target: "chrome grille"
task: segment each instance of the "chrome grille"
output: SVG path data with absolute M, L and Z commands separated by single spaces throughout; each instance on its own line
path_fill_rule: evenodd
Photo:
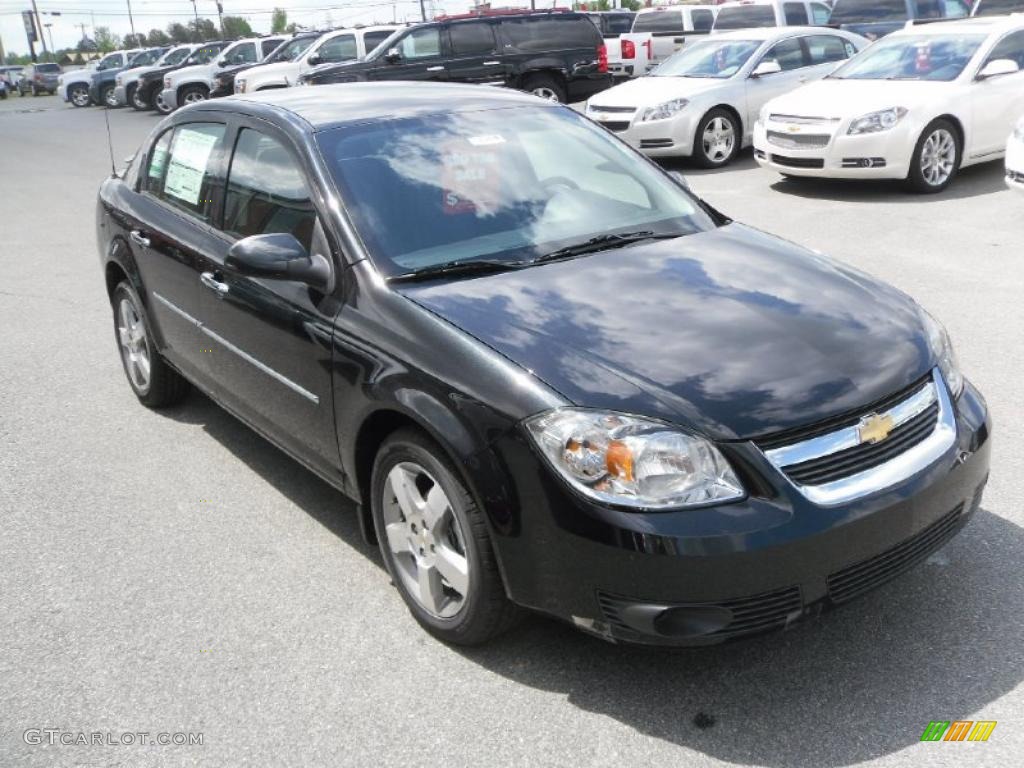
M 952 403 L 940 374 L 936 369 L 928 379 L 900 398 L 861 416 L 873 416 L 889 424 L 889 432 L 875 442 L 862 438 L 863 420 L 844 424 L 826 432 L 812 431 L 808 437 L 784 444 L 770 438 L 758 443 L 766 458 L 777 468 L 810 500 L 823 505 L 839 504 L 892 486 L 937 461 L 955 442 L 956 429 Z
M 767 133 L 767 138 L 769 142 L 777 146 L 785 148 L 820 148 L 825 147 L 829 144 L 831 137 L 829 134 L 791 134 L 768 130 Z
M 591 113 L 622 114 L 631 114 L 636 111 L 636 107 L 622 106 L 606 106 L 590 105 L 587 110 Z
M 769 115 L 769 120 L 773 122 L 789 123 L 800 125 L 830 125 L 839 122 L 839 118 L 832 118 L 813 116 L 801 116 L 773 113 Z

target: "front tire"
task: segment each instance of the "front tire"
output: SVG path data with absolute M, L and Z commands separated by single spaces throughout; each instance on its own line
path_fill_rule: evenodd
M 111 84 L 109 85 L 103 86 L 99 94 L 100 105 L 104 106 L 108 108 L 113 108 L 117 107 L 117 102 L 115 96 L 115 86 Z
M 71 87 L 68 93 L 69 101 L 77 108 L 85 107 L 89 105 L 90 100 L 88 87 L 84 84 L 76 84 Z
M 149 408 L 159 408 L 177 404 L 189 393 L 189 383 L 176 371 L 168 366 L 159 353 L 152 337 L 140 299 L 128 281 L 122 281 L 115 289 L 112 296 L 115 336 L 120 350 L 123 367 L 130 386 L 141 403 Z
M 704 168 L 716 168 L 723 167 L 732 161 L 738 153 L 742 142 L 742 130 L 735 116 L 725 109 L 716 108 L 709 111 L 699 123 L 695 135 L 692 156 L 697 165 Z
M 383 559 L 394 584 L 416 620 L 427 631 L 444 642 L 466 646 L 482 644 L 506 631 L 518 613 L 505 594 L 483 515 L 444 451 L 424 434 L 414 429 L 401 429 L 385 440 L 374 462 L 371 484 L 372 513 Z
M 529 76 L 524 80 L 522 89 L 546 100 L 561 103 L 567 103 L 567 94 L 564 85 L 552 75 L 541 73 Z
M 906 182 L 909 189 L 916 192 L 928 194 L 940 192 L 948 186 L 958 173 L 962 155 L 962 148 L 958 130 L 949 120 L 937 119 L 928 125 L 922 133 L 915 147 L 910 169 Z
M 208 99 L 208 90 L 200 85 L 190 85 L 182 89 L 178 100 L 180 106 L 186 106 L 193 103 L 197 103 Z

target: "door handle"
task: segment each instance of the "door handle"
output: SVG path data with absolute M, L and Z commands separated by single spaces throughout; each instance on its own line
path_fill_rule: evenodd
M 445 66 L 441 65 L 436 65 L 438 66 L 433 66 L 426 68 L 426 71 L 429 72 L 443 71 Z
M 131 240 L 142 247 L 149 247 L 151 243 L 150 239 L 146 237 L 138 230 L 130 230 L 130 236 Z
M 200 279 L 203 285 L 215 291 L 219 296 L 223 296 L 227 294 L 229 290 L 229 286 L 225 283 L 219 281 L 212 272 L 204 272 L 200 274 Z
M 487 61 L 483 62 L 484 67 L 485 66 L 492 66 L 499 65 L 502 63 L 499 61 Z

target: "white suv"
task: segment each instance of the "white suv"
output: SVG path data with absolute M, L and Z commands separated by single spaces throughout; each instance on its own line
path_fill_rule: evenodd
M 213 81 L 219 70 L 225 67 L 259 63 L 289 37 L 279 35 L 270 37 L 248 38 L 235 41 L 224 49 L 220 55 L 207 64 L 190 66 L 169 72 L 164 78 L 164 86 L 157 103 L 161 112 L 166 114 L 185 104 L 206 100 L 213 86 Z
M 739 0 L 732 2 L 726 2 L 718 6 L 718 12 L 713 29 L 714 31 L 731 30 L 764 27 L 799 26 L 805 25 L 820 26 L 828 24 L 831 13 L 831 4 L 817 0 Z
M 323 35 L 294 60 L 256 66 L 236 76 L 234 87 L 235 93 L 251 93 L 260 90 L 289 87 L 296 84 L 299 77 L 321 64 L 330 64 L 362 58 L 400 27 L 392 25 L 336 30 Z
M 104 56 L 95 67 L 88 67 L 63 73 L 58 80 L 58 91 L 65 102 L 69 102 L 76 107 L 87 107 L 90 103 L 90 96 L 89 92 L 93 74 L 112 69 L 122 69 L 126 67 L 132 55 L 142 49 L 132 49 L 112 52 Z

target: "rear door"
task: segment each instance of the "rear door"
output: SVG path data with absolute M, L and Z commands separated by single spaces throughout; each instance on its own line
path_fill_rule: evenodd
M 448 27 L 449 44 L 451 53 L 447 63 L 449 79 L 454 81 L 481 84 L 503 84 L 506 80 L 505 54 L 498 51 L 494 23 L 483 19 L 452 22 Z
M 446 80 L 447 70 L 442 42 L 440 25 L 424 25 L 411 29 L 394 44 L 393 49 L 397 50 L 398 58 L 394 60 L 380 59 L 379 66 L 368 74 L 372 79 L 383 80 L 406 80 L 429 81 Z
M 242 118 L 229 140 L 233 148 L 227 174 L 219 248 L 202 260 L 200 310 L 215 394 L 221 401 L 285 447 L 325 471 L 338 465 L 331 385 L 331 350 L 333 319 L 340 307 L 333 292 L 322 293 L 299 281 L 260 279 L 242 275 L 224 264 L 230 246 L 244 237 L 273 233 L 290 233 L 311 253 L 320 253 L 329 260 L 336 277 L 341 273 L 322 224 L 324 219 L 313 202 L 305 166 L 288 138 L 264 121 Z
M 147 296 L 149 313 L 161 352 L 191 378 L 203 381 L 208 379 L 205 345 L 200 330 L 199 286 L 202 261 L 222 248 L 219 232 L 212 226 L 222 188 L 224 143 L 227 124 L 205 116 L 201 121 L 180 123 L 168 129 L 158 138 L 140 170 L 139 193 L 130 226 L 131 247 Z

